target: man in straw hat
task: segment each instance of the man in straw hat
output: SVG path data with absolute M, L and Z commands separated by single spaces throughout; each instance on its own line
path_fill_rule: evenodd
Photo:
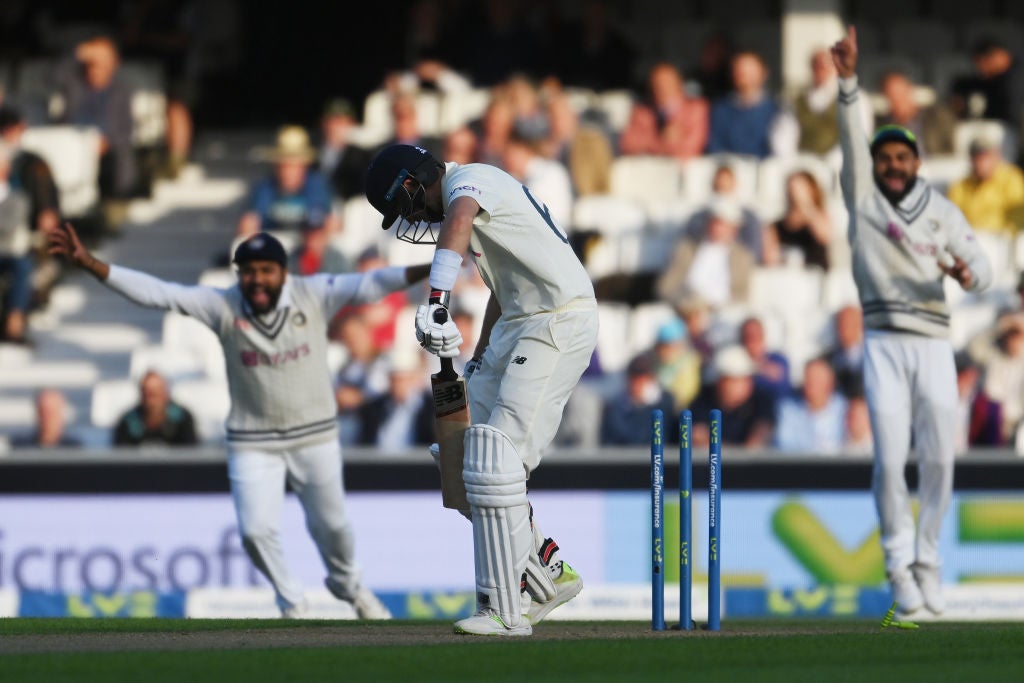
M 281 128 L 274 147 L 262 150 L 260 156 L 274 164 L 273 172 L 258 182 L 253 189 L 249 208 L 239 221 L 238 236 L 248 237 L 262 230 L 281 230 L 301 232 L 325 229 L 332 233 L 341 226 L 332 212 L 331 194 L 326 180 L 322 174 L 310 166 L 317 156 L 307 133 L 302 127 L 289 125 Z

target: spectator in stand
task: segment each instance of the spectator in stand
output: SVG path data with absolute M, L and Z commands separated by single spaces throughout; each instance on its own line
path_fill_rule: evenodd
M 898 71 L 892 71 L 885 74 L 881 82 L 881 92 L 888 105 L 888 113 L 877 117 L 876 126 L 899 125 L 911 131 L 917 139 L 921 157 L 945 155 L 954 154 L 954 135 L 956 124 L 956 117 L 948 107 L 941 103 L 936 103 L 923 108 L 918 104 L 914 91 L 914 85 L 906 74 Z
M 546 113 L 541 106 L 538 86 L 524 74 L 518 73 L 510 77 L 505 83 L 503 89 L 512 108 L 514 121 L 513 131 L 532 139 L 542 139 L 549 135 L 550 126 Z
M 443 142 L 439 137 L 425 135 L 420 132 L 415 96 L 407 92 L 400 92 L 394 95 L 391 105 L 391 112 L 393 124 L 393 136 L 377 149 L 382 149 L 394 144 L 404 144 L 417 146 L 425 149 L 435 155 L 439 155 L 443 148 Z
M 793 104 L 794 113 L 799 129 L 798 151 L 836 159 L 837 168 L 840 153 L 837 112 L 838 78 L 829 50 L 823 48 L 813 51 L 810 62 L 811 84 L 799 93 Z M 873 124 L 873 114 L 868 101 L 864 100 L 862 110 L 865 131 L 869 131 Z
M 528 136 L 525 131 L 521 132 L 516 130 L 510 138 L 504 151 L 501 167 L 531 190 L 537 201 L 547 207 L 550 217 L 558 225 L 567 228 L 571 223 L 573 203 L 572 184 L 567 169 L 559 162 L 545 158 L 538 152 L 543 140 Z
M 165 113 L 167 157 L 160 172 L 167 177 L 176 178 L 187 162 L 193 136 L 193 123 L 190 108 L 194 106 L 198 95 L 194 86 L 196 53 L 193 48 L 197 14 L 191 4 L 168 0 L 150 0 L 146 2 L 130 2 L 121 4 L 119 15 L 120 24 L 118 37 L 128 59 L 135 59 L 160 62 L 165 83 L 166 109 Z
M 388 351 L 395 344 L 395 323 L 400 311 L 408 304 L 407 294 L 403 291 L 395 291 L 377 300 L 355 306 L 345 306 L 338 312 L 338 318 L 357 310 L 367 323 L 374 346 L 381 351 Z M 363 251 L 356 260 L 354 271 L 365 272 L 384 267 L 388 265 L 376 247 L 372 246 Z
M 845 421 L 847 410 L 846 400 L 835 390 L 835 375 L 826 359 L 816 358 L 807 362 L 804 369 L 804 382 L 799 396 L 784 398 L 780 401 L 775 436 L 775 444 L 780 450 L 797 454 L 835 454 L 843 449 L 845 438 Z
M 712 102 L 726 96 L 732 88 L 731 64 L 733 53 L 733 48 L 731 40 L 726 32 L 719 30 L 709 35 L 702 44 L 696 66 L 689 70 L 692 79 L 699 86 L 700 96 Z
M 739 206 L 729 201 L 715 201 L 711 206 L 705 231 L 706 238 L 700 242 L 685 237 L 676 247 L 669 266 L 657 280 L 656 289 L 659 298 L 675 307 L 690 296 L 697 295 L 714 307 L 743 302 L 748 298 L 751 271 L 755 262 L 753 254 L 737 238 L 742 215 Z
M 477 162 L 478 156 L 479 141 L 471 129 L 465 125 L 451 131 L 445 136 L 444 145 L 444 154 L 443 158 L 450 162 L 462 165 Z
M 346 255 L 331 245 L 329 231 L 322 229 L 303 230 L 300 235 L 300 243 L 289 256 L 289 272 L 305 276 L 321 272 L 330 273 L 349 272 L 352 268 L 352 262 Z
M 40 236 L 58 227 L 60 220 L 59 193 L 50 167 L 42 157 L 21 147 L 21 140 L 27 125 L 21 113 L 12 107 L 0 107 L 0 143 L 7 146 L 11 154 L 10 186 L 24 192 L 29 201 L 28 223 L 30 230 Z M 34 249 L 33 297 L 40 301 L 46 300 L 60 273 L 58 262 L 41 249 Z
M 113 445 L 120 446 L 158 445 L 181 446 L 194 445 L 198 443 L 193 416 L 187 409 L 171 400 L 169 390 L 165 378 L 157 372 L 149 371 L 140 380 L 140 403 L 120 417 L 115 426 L 113 437 Z
M 471 124 L 471 128 L 477 131 L 477 136 L 479 141 L 478 162 L 496 165 L 500 165 L 502 155 L 514 128 L 515 120 L 513 108 L 506 95 L 501 91 L 497 91 L 493 96 L 480 120 Z
M 957 376 L 958 404 L 958 420 L 955 439 L 955 453 L 965 454 L 971 446 L 999 446 L 1008 444 L 1003 435 L 1003 421 L 1001 405 L 987 396 L 981 389 L 981 370 L 967 352 L 958 352 L 955 357 Z
M 837 148 L 839 142 L 837 110 L 838 78 L 828 50 L 819 48 L 813 52 L 810 62 L 811 84 L 798 95 L 794 103 L 794 112 L 799 128 L 798 150 L 805 153 L 825 155 Z
M 61 75 L 59 89 L 64 100 L 64 109 L 60 121 L 68 124 L 98 128 L 101 134 L 99 187 L 103 199 L 124 200 L 138 193 L 140 182 L 133 141 L 133 120 L 131 110 L 131 89 L 119 78 L 118 71 L 120 59 L 117 48 L 109 37 L 97 37 L 81 42 L 75 49 L 76 68 L 72 73 Z
M 276 146 L 270 150 L 268 156 L 274 164 L 274 173 L 256 182 L 248 209 L 240 219 L 237 232 L 240 237 L 247 237 L 261 231 L 284 230 L 298 231 L 325 230 L 330 234 L 340 231 L 339 221 L 332 211 L 331 194 L 324 176 L 309 166 L 315 160 L 315 152 L 304 129 L 298 126 L 284 126 L 278 133 Z
M 707 447 L 709 440 L 709 411 L 716 408 L 722 411 L 722 444 L 752 448 L 765 448 L 771 444 L 775 418 L 775 405 L 770 395 L 756 387 L 753 378 L 754 364 L 745 350 L 741 346 L 733 345 L 717 350 L 712 363 L 711 382 L 703 387 L 691 407 L 693 414 L 693 443 L 695 447 Z
M 663 61 L 653 67 L 648 78 L 649 101 L 633 105 L 628 124 L 620 136 L 619 144 L 621 153 L 627 155 L 652 155 L 671 156 L 683 161 L 700 155 L 708 142 L 709 113 L 707 101 L 701 98 L 691 98 L 686 95 L 682 76 L 675 66 Z
M 650 354 L 645 353 L 634 357 L 626 367 L 626 385 L 625 390 L 605 401 L 601 421 L 601 444 L 606 445 L 637 445 L 649 442 L 650 416 L 652 409 L 661 409 L 667 417 L 674 414 L 674 406 L 671 396 L 664 391 L 658 380 L 655 358 Z M 671 441 L 671 434 L 666 434 L 666 440 Z
M 689 406 L 700 390 L 701 380 L 701 356 L 689 345 L 687 325 L 677 316 L 662 324 L 658 329 L 653 350 L 657 380 L 661 386 L 672 398 L 674 406 L 677 411 Z
M 988 359 L 983 386 L 983 392 L 988 398 L 1001 406 L 1002 418 L 1000 437 L 1001 443 L 1013 443 L 1015 433 L 1024 416 L 1024 324 L 1018 316 L 1007 316 L 1002 319 L 1003 327 L 996 338 L 996 350 Z
M 849 304 L 840 308 L 833 317 L 834 345 L 826 354 L 835 375 L 838 389 L 847 398 L 862 395 L 864 390 L 863 377 L 864 333 L 862 313 L 858 305 Z
M 1022 109 L 1024 105 L 1024 76 L 1018 59 L 1008 47 L 997 39 L 983 38 L 972 48 L 972 59 L 975 73 L 955 80 L 951 87 L 953 111 L 959 119 L 995 119 L 1006 123 L 1009 130 L 1015 132 L 1020 129 Z
M 567 95 L 561 89 L 548 91 L 545 97 L 545 109 L 550 128 L 549 137 L 545 144 L 544 155 L 548 158 L 560 162 L 569 169 L 574 191 L 577 196 L 610 193 L 611 179 L 611 168 L 614 157 L 612 142 L 602 124 L 589 111 L 583 120 L 573 108 Z
M 791 173 L 786 182 L 786 203 L 783 215 L 779 220 L 767 226 L 764 235 L 764 264 L 770 266 L 780 266 L 796 262 L 803 267 L 815 267 L 827 271 L 829 267 L 828 249 L 833 237 L 833 224 L 826 205 L 824 193 L 814 176 L 809 171 L 802 170 Z
M 328 102 L 321 118 L 322 143 L 318 160 L 319 171 L 329 180 L 333 196 L 343 201 L 363 194 L 365 170 L 369 163 L 370 153 L 351 142 L 352 131 L 357 127 L 355 111 L 351 103 L 344 98 L 337 98 Z
M 980 136 L 971 141 L 969 148 L 971 169 L 968 176 L 950 186 L 948 196 L 963 212 L 968 222 L 975 230 L 984 231 L 1016 233 L 1024 223 L 1024 172 L 1015 165 L 1003 160 L 1000 142 L 989 136 Z
M 873 453 L 874 441 L 870 421 L 870 416 L 866 400 L 863 395 L 847 397 L 847 406 L 845 418 L 845 431 L 844 450 L 847 454 L 868 456 Z
M 776 403 L 791 392 L 789 361 L 783 354 L 776 351 L 769 351 L 764 326 L 758 317 L 749 317 L 739 327 L 739 342 L 754 363 L 754 382 L 756 387 L 770 395 Z
M 10 182 L 11 160 L 12 150 L 0 141 L 0 293 L 2 305 L 0 311 L 3 315 L 3 340 L 14 343 L 28 343 L 27 330 L 27 318 L 31 300 L 31 282 L 33 267 L 31 248 L 31 233 L 29 225 L 30 199 Z M 3 279 L 10 279 L 4 292 Z
M 434 426 L 434 403 L 424 380 L 424 365 L 422 353 L 418 348 L 395 348 L 388 356 L 389 380 L 388 391 L 376 398 L 365 403 L 359 408 L 360 428 L 359 444 L 375 447 L 386 453 L 393 453 L 417 446 L 427 446 L 436 440 Z
M 583 6 L 578 24 L 563 32 L 567 41 L 557 53 L 559 61 L 553 70 L 574 86 L 600 91 L 629 88 L 632 84 L 632 70 L 635 56 L 633 48 L 617 30 L 612 18 L 608 0 L 587 0 Z
M 352 311 L 340 317 L 335 324 L 334 335 L 348 352 L 335 380 L 335 397 L 338 404 L 340 436 L 343 445 L 353 445 L 357 442 L 360 422 L 358 412 L 360 407 L 385 393 L 388 386 L 388 375 L 387 360 L 376 345 L 368 323 L 359 311 Z
M 675 307 L 677 313 L 686 326 L 690 346 L 698 353 L 702 368 L 710 363 L 713 357 L 715 349 L 711 341 L 709 332 L 712 320 L 712 310 L 709 304 L 699 296 L 691 296 L 678 303 Z
M 11 441 L 12 447 L 37 448 L 47 448 L 78 447 L 82 445 L 78 439 L 66 432 L 68 408 L 66 398 L 59 390 L 50 388 L 41 390 L 35 395 L 36 427 L 32 433 L 21 436 L 15 436 Z
M 710 121 L 710 133 L 706 149 L 707 153 L 730 153 L 754 156 L 760 158 L 791 155 L 796 150 L 798 131 L 795 119 L 779 105 L 767 90 L 768 70 L 761 56 L 755 52 L 744 51 L 736 54 L 731 61 L 733 90 L 730 94 L 712 103 Z
M 734 169 L 727 163 L 722 163 L 716 169 L 712 178 L 712 198 L 709 206 L 695 212 L 684 228 L 684 234 L 691 239 L 700 240 L 704 238 L 711 211 L 715 202 L 723 200 L 735 203 L 741 208 L 741 221 L 738 240 L 748 248 L 758 262 L 763 260 L 763 230 L 761 222 L 757 214 L 742 202 L 737 191 L 737 183 Z

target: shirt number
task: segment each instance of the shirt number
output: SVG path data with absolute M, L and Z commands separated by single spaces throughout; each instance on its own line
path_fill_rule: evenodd
M 525 194 L 530 202 L 538 212 L 546 223 L 560 240 L 566 244 L 570 243 L 567 237 L 552 220 L 549 210 L 543 203 L 538 203 L 524 184 L 522 187 Z

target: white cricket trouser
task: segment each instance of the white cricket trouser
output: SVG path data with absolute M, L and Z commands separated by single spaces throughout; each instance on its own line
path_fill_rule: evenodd
M 550 444 L 557 430 L 567 401 L 590 362 L 597 338 L 598 320 L 595 300 L 576 301 L 555 311 L 512 320 L 501 319 L 494 327 L 479 369 L 471 376 L 468 387 L 472 424 L 486 423 L 502 431 L 511 440 L 529 472 L 539 465 L 542 450 Z
M 256 450 L 229 446 L 228 472 L 243 545 L 254 564 L 268 579 L 275 589 L 278 606 L 283 610 L 303 603 L 303 588 L 288 572 L 281 547 L 279 530 L 287 480 L 302 504 L 307 528 L 317 547 L 327 571 L 327 587 L 340 599 L 353 599 L 359 584 L 359 571 L 354 559 L 354 534 L 345 509 L 340 444 L 331 441 L 279 451 Z
M 938 544 L 942 520 L 952 497 L 954 462 L 954 441 L 958 399 L 953 351 L 949 341 L 906 333 L 868 330 L 865 336 L 864 363 L 864 383 L 874 437 L 873 491 L 880 522 L 881 539 L 888 575 L 906 572 L 914 562 L 936 569 L 941 563 Z M 918 461 L 919 483 L 919 514 L 916 535 L 910 497 L 904 474 L 912 438 Z

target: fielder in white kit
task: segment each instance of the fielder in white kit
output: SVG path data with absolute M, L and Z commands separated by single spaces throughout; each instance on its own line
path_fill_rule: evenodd
M 952 497 L 954 461 L 954 434 L 957 417 L 957 386 L 952 345 L 949 341 L 949 312 L 943 288 L 943 278 L 950 275 L 967 291 L 977 291 L 989 286 L 992 270 L 961 211 L 917 175 L 920 164 L 916 139 L 910 131 L 897 126 L 882 126 L 868 143 L 860 119 L 856 33 L 851 25 L 848 36 L 831 48 L 840 79 L 838 112 L 843 159 L 841 180 L 844 198 L 850 217 L 849 238 L 852 250 L 853 272 L 865 318 L 864 383 L 874 437 L 873 491 L 880 522 L 881 540 L 892 594 L 902 613 L 910 614 L 924 607 L 938 615 L 945 607 L 941 589 L 939 538 L 942 519 Z M 912 441 L 918 459 L 920 508 L 916 530 L 904 471 Z
M 416 318 L 416 336 L 427 351 L 446 358 L 456 356 L 463 339 L 450 316 L 434 314 L 446 308 L 465 253 L 469 251 L 491 293 L 474 359 L 466 367 L 472 424 L 466 432 L 463 477 L 471 510 L 463 512 L 472 519 L 477 593 L 477 613 L 456 623 L 455 632 L 475 635 L 526 636 L 551 610 L 576 596 L 583 587 L 578 573 L 558 558 L 557 545 L 541 533 L 527 498 L 527 480 L 556 431 L 569 396 L 589 364 L 596 343 L 598 324 L 596 300 L 590 279 L 572 249 L 565 233 L 552 219 L 546 206 L 525 186 L 500 169 L 484 164 L 442 164 L 421 148 L 395 144 L 379 152 L 367 171 L 366 196 L 383 215 L 385 230 L 400 217 L 399 240 L 437 244 L 430 273 L 431 303 L 419 307 Z M 435 242 L 434 226 L 440 222 Z
M 267 233 L 255 235 L 238 246 L 233 259 L 238 268 L 238 283 L 227 289 L 167 283 L 147 274 L 99 261 L 83 247 L 72 226 L 48 234 L 49 252 L 63 255 L 124 297 L 145 307 L 176 311 L 196 318 L 216 333 L 224 350 L 231 403 L 227 424 L 228 472 L 243 545 L 252 562 L 271 582 L 283 617 L 301 617 L 308 610 L 301 585 L 288 574 L 280 542 L 279 529 L 286 478 L 302 503 L 308 529 L 327 570 L 326 587 L 336 598 L 351 603 L 358 617 L 366 619 L 390 619 L 389 611 L 362 583 L 354 552 L 354 533 L 344 505 L 341 452 L 336 424 L 336 404 L 326 358 L 327 324 L 342 306 L 374 301 L 426 277 L 430 267 L 387 268 L 361 273 L 300 277 L 286 274 L 287 256 L 280 242 Z

